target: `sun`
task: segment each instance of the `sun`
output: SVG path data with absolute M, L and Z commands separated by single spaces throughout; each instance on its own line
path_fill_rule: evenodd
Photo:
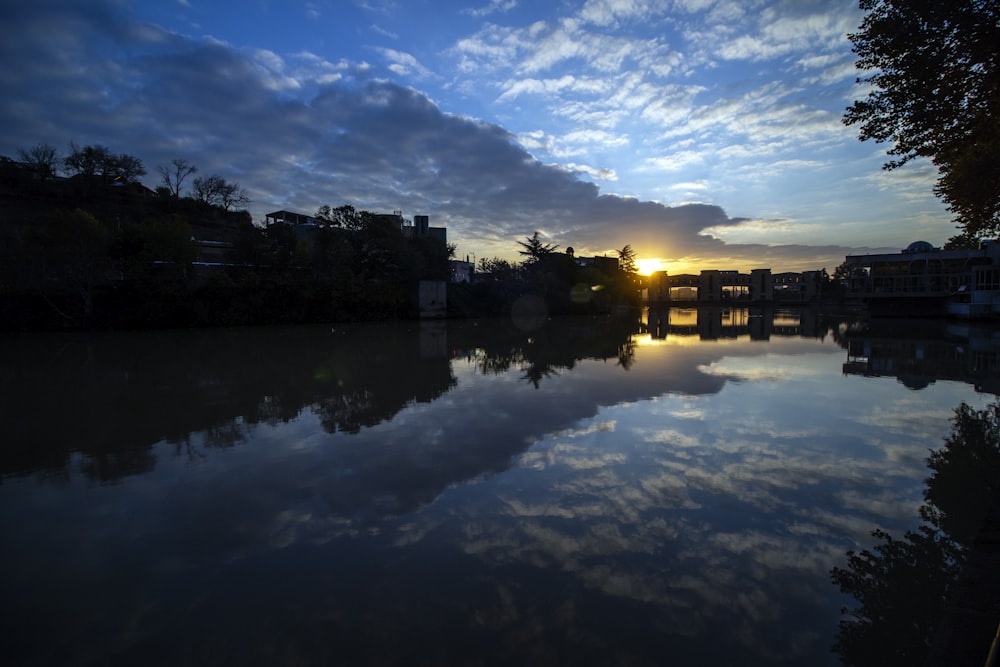
M 645 258 L 641 259 L 637 259 L 636 264 L 639 275 L 649 276 L 656 271 L 664 270 L 663 261 L 659 258 Z

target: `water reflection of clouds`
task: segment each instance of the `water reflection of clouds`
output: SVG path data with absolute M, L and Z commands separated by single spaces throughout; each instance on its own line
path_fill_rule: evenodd
M 789 357 L 762 354 L 760 345 L 642 346 L 630 371 L 588 360 L 534 388 L 521 383 L 519 371 L 483 377 L 461 361 L 452 362 L 458 386 L 432 403 L 409 404 L 388 420 L 350 435 L 323 431 L 318 413 L 305 409 L 292 421 L 242 429 L 243 444 L 226 450 L 212 449 L 195 465 L 162 460 L 157 470 L 126 485 L 127 502 L 89 505 L 92 517 L 70 514 L 79 531 L 101 531 L 101 521 L 128 506 L 135 537 L 146 542 L 157 571 L 179 572 L 196 562 L 229 562 L 262 552 L 348 540 L 356 544 L 379 537 L 398 548 L 440 548 L 444 542 L 482 563 L 481 578 L 519 565 L 562 574 L 588 591 L 652 606 L 651 614 L 672 635 L 695 635 L 724 625 L 753 654 L 791 660 L 819 639 L 788 621 L 798 608 L 810 613 L 831 595 L 825 573 L 845 549 L 863 543 L 872 528 L 913 518 L 929 433 L 946 431 L 952 402 L 943 382 L 927 393 L 886 396 L 877 385 L 816 374 L 815 368 L 839 364 L 840 353 L 804 354 L 819 344 L 796 341 Z M 484 624 L 508 627 L 516 618 L 537 620 L 516 587 L 496 586 L 493 608 L 469 608 Z M 155 549 L 180 537 L 189 545 L 157 558 Z
M 860 403 L 866 407 L 804 425 L 788 421 L 762 407 L 746 413 L 746 405 L 761 406 L 757 400 L 720 406 L 713 396 L 694 404 L 680 397 L 661 397 L 654 402 L 609 408 L 597 416 L 599 420 L 613 419 L 620 428 L 605 431 L 588 424 L 576 430 L 578 442 L 571 447 L 561 442 L 565 434 L 540 441 L 519 460 L 523 473 L 558 479 L 539 484 L 556 500 L 529 502 L 504 498 L 504 513 L 517 517 L 500 535 L 468 539 L 462 548 L 494 564 L 520 561 L 538 568 L 556 568 L 576 575 L 584 586 L 660 606 L 658 612 L 675 619 L 686 613 L 688 625 L 703 627 L 722 618 L 743 616 L 788 634 L 783 658 L 822 638 L 807 630 L 798 635 L 780 625 L 793 607 L 831 596 L 825 581 L 831 563 L 842 557 L 845 541 L 864 544 L 869 531 L 887 521 L 906 521 L 914 516 L 913 478 L 922 474 L 926 449 L 913 444 L 927 441 L 926 427 L 931 421 L 940 431 L 942 422 L 927 418 L 905 420 L 901 408 L 894 419 L 867 420 L 868 433 L 830 433 L 830 425 L 861 420 L 879 395 L 872 391 Z M 796 368 L 775 375 L 748 369 L 743 375 L 754 382 L 812 378 L 816 373 Z M 745 645 L 760 655 L 781 655 L 759 637 L 760 627 L 740 634 Z M 677 423 L 659 428 L 619 426 L 648 421 L 648 416 L 622 414 L 624 410 L 644 411 Z M 794 394 L 801 408 L 817 409 L 830 399 L 816 386 L 814 394 Z M 629 570 L 602 561 L 602 556 L 631 554 Z M 659 569 L 638 557 L 670 554 Z M 855 443 L 846 452 L 836 445 L 843 436 Z M 745 508 L 752 508 L 753 525 L 746 523 Z M 782 410 L 786 401 L 776 401 L 771 410 Z M 665 562 L 678 572 L 662 571 Z

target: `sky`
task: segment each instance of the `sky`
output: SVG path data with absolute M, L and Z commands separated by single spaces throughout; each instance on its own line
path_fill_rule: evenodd
M 610 255 L 631 244 L 644 270 L 656 268 L 675 274 L 710 269 L 794 271 L 837 267 L 848 254 L 897 251 L 918 239 L 941 245 L 958 230 L 932 190 L 937 171 L 927 161 L 884 172 L 887 145 L 857 140 L 857 129 L 840 122 L 845 108 L 864 95 L 847 34 L 857 30 L 863 15 L 853 0 L 35 0 L 0 3 L 0 156 L 46 142 L 65 154 L 70 145 L 100 144 L 141 158 L 148 172 L 141 180 L 151 188 L 162 184 L 157 169 L 179 158 L 247 189 L 254 221 L 280 208 L 311 214 L 323 204 L 430 217 L 430 225 L 446 227 L 457 257 L 518 259 L 519 243 L 536 232 L 560 250 L 573 247 L 577 256 Z

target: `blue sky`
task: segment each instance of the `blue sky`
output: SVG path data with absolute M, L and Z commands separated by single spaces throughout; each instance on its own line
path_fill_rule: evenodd
M 517 258 L 518 241 L 538 230 L 552 243 L 583 255 L 612 253 L 627 244 L 673 273 L 711 269 L 833 270 L 847 254 L 899 250 L 918 238 L 939 245 L 957 231 L 932 189 L 936 174 L 930 163 L 917 162 L 894 172 L 881 171 L 886 145 L 858 142 L 856 129 L 841 124 L 843 109 L 862 94 L 848 37 L 863 17 L 854 0 L 476 0 L 449 2 L 386 0 L 143 0 L 38 0 L 0 5 L 0 93 L 0 154 L 9 156 L 40 141 L 59 147 L 96 142 L 143 159 L 150 188 L 158 185 L 157 167 L 179 157 L 247 188 L 255 221 L 281 207 L 312 214 L 322 204 L 430 215 L 432 225 L 446 226 L 460 256 Z

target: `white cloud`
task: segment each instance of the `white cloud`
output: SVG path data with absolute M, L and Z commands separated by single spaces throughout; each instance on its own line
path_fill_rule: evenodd
M 518 0 L 491 0 L 486 6 L 478 8 L 467 8 L 462 10 L 462 13 L 478 17 L 486 16 L 495 13 L 505 13 L 517 7 L 519 3 Z
M 376 50 L 390 62 L 389 69 L 400 76 L 412 76 L 418 78 L 426 78 L 432 76 L 432 72 L 424 66 L 411 54 L 392 49 L 384 48 L 380 48 Z

